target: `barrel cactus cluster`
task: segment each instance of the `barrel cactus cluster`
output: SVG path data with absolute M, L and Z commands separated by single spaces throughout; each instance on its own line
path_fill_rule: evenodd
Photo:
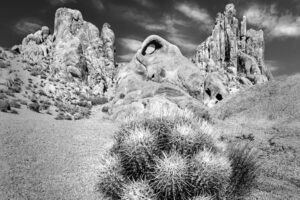
M 259 171 L 259 165 L 257 161 L 257 153 L 246 146 L 238 146 L 225 149 L 223 144 L 215 138 L 207 122 L 196 120 L 190 116 L 173 116 L 165 116 L 150 118 L 136 119 L 123 124 L 115 134 L 115 139 L 113 147 L 110 150 L 103 158 L 103 166 L 101 167 L 97 189 L 109 199 L 134 200 L 199 200 L 242 199 L 248 195 L 255 184 Z

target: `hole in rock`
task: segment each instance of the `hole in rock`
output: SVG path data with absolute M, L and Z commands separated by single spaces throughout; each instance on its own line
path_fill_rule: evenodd
M 142 52 L 142 55 L 150 55 L 152 54 L 157 50 L 161 48 L 162 48 L 162 44 L 157 40 L 153 40 L 149 42 L 144 48 Z
M 217 100 L 220 101 L 223 99 L 222 95 L 221 94 L 217 94 L 216 97 Z
M 166 78 L 166 72 L 163 68 L 160 72 L 160 76 L 164 78 L 165 76 Z
M 206 92 L 208 96 L 211 96 L 211 92 L 209 88 L 204 91 Z
M 121 93 L 119 96 L 120 99 L 124 99 L 125 98 L 125 94 Z

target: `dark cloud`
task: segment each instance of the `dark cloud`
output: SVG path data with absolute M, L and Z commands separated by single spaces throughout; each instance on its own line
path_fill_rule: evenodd
M 276 4 L 266 5 L 254 4 L 246 9 L 243 14 L 246 16 L 249 23 L 264 29 L 269 39 L 277 38 L 296 37 L 300 37 L 300 16 L 294 14 L 288 11 L 283 13 L 279 11 Z
M 78 1 L 76 0 L 47 0 L 48 2 L 54 6 L 58 6 L 70 3 L 75 3 Z
M 100 11 L 105 9 L 105 8 L 104 4 L 102 0 L 92 0 L 92 2 L 97 9 L 100 10 Z
M 148 36 L 152 34 L 156 34 L 179 46 L 183 54 L 188 57 L 192 55 L 197 45 L 201 43 L 210 35 L 216 16 L 218 12 L 223 12 L 226 4 L 231 2 L 235 3 L 238 13 L 240 19 L 244 14 L 248 16 L 248 27 L 257 29 L 260 28 L 264 29 L 266 39 L 266 62 L 271 68 L 276 75 L 300 72 L 298 65 L 298 61 L 300 44 L 300 23 L 299 12 L 300 0 L 294 0 L 191 0 L 28 0 L 24 1 L 18 0 L 6 0 L 1 4 L 0 11 L 0 46 L 8 47 L 21 42 L 23 37 L 27 34 L 36 30 L 41 26 L 45 25 L 53 29 L 55 11 L 58 7 L 62 6 L 80 10 L 85 20 L 94 24 L 100 29 L 103 23 L 107 22 L 111 24 L 116 36 L 117 60 L 121 61 L 130 60 L 141 42 Z
M 30 33 L 33 33 L 41 28 L 43 23 L 40 20 L 32 18 L 25 18 L 27 19 L 22 19 L 16 23 L 14 27 L 13 26 L 13 31 L 21 35 L 26 35 Z

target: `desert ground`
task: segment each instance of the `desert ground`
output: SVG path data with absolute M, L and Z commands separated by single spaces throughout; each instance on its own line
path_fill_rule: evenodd
M 116 128 L 116 124 L 102 119 L 101 112 L 98 112 L 96 107 L 90 119 L 78 121 L 57 121 L 52 116 L 40 114 L 22 108 L 19 115 L 0 113 L 0 144 L 0 199 L 28 200 L 49 199 L 84 199 L 88 200 L 95 199 L 102 199 L 94 190 L 97 179 L 97 170 L 100 165 L 100 156 L 111 143 L 111 137 L 113 132 Z
M 0 113 L 1 120 L 0 125 L 1 130 L 0 141 L 1 170 L 0 175 L 0 192 L 1 199 L 73 199 L 102 199 L 99 193 L 94 190 L 97 182 L 97 172 L 100 166 L 101 156 L 112 144 L 113 133 L 117 130 L 119 123 L 108 120 L 101 111 L 101 107 L 94 107 L 90 118 L 77 121 L 55 121 L 52 116 L 36 113 L 27 109 L 19 109 L 19 115 L 4 113 Z M 258 187 L 254 190 L 250 199 L 274 199 L 279 200 L 286 199 L 297 200 L 300 195 L 300 145 L 299 84 L 299 75 L 272 82 L 243 91 L 241 95 L 230 97 L 210 111 L 215 117 L 213 123 L 216 130 L 221 133 L 223 140 L 230 143 L 241 142 L 247 142 L 260 151 L 260 160 L 263 165 Z

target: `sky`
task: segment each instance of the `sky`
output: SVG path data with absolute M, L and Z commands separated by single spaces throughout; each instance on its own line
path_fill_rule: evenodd
M 161 36 L 179 47 L 184 55 L 188 57 L 192 56 L 197 46 L 203 42 L 211 33 L 218 12 L 223 12 L 226 4 L 231 3 L 235 4 L 237 11 L 237 16 L 240 20 L 244 15 L 247 16 L 248 24 L 249 28 L 263 29 L 265 34 L 266 49 L 265 56 L 265 62 L 269 67 L 275 76 L 295 74 L 300 72 L 300 0 L 1 0 L 0 7 L 0 46 L 5 47 L 10 47 L 16 44 L 20 44 L 23 38 L 28 34 L 36 31 L 42 26 L 48 26 L 53 32 L 54 18 L 56 9 L 60 7 L 66 7 L 79 10 L 83 13 L 84 20 L 93 23 L 100 29 L 105 22 L 109 23 L 116 35 L 116 39 L 117 61 L 121 62 L 130 60 L 145 38 L 153 33 Z

